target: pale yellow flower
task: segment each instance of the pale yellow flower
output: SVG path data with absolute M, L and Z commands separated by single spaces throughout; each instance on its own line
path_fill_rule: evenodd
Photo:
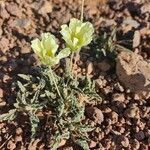
M 53 34 L 47 33 L 43 33 L 41 36 L 41 40 L 38 39 L 38 38 L 34 40 L 31 42 L 31 46 L 34 51 L 39 57 L 41 61 L 42 64 L 52 66 L 59 63 L 60 59 L 64 58 L 68 56 L 69 56 L 70 52 L 70 49 L 68 48 L 66 48 L 62 50 L 57 54 L 59 55 L 56 55 L 56 53 L 58 49 L 58 45 L 56 41 L 56 39 Z
M 71 51 L 75 51 L 73 52 L 80 50 L 81 48 L 82 47 L 87 45 L 92 41 L 94 30 L 93 26 L 90 22 L 86 22 L 84 23 L 77 19 L 74 18 L 70 20 L 70 22 L 69 26 L 65 25 L 63 25 L 61 26 L 62 30 L 59 32 L 62 34 L 63 38 L 65 41 L 67 45 L 71 50 Z

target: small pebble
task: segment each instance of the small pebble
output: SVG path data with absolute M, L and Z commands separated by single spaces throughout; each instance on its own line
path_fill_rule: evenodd
M 111 123 L 114 124 L 117 122 L 118 122 L 118 114 L 117 113 L 113 111 L 113 112 L 110 113 Z
M 22 132 L 22 127 L 21 129 L 20 127 L 16 129 L 16 135 L 18 135 L 22 134 L 23 130 Z
M 129 139 L 127 137 L 123 137 L 121 143 L 123 147 L 128 147 L 129 145 Z
M 139 108 L 135 106 L 132 107 L 126 110 L 126 116 L 130 118 L 139 118 Z
M 11 150 L 15 150 L 16 146 L 16 144 L 11 140 L 9 140 L 7 144 L 7 149 Z
M 66 142 L 66 140 L 62 139 L 60 143 L 59 142 L 59 147 L 64 146 Z
M 3 96 L 3 89 L 0 88 L 0 98 L 4 97 Z
M 148 139 L 148 146 L 150 146 L 150 136 Z
M 91 140 L 89 146 L 91 148 L 92 148 L 96 147 L 97 143 L 95 141 Z
M 73 150 L 73 147 L 69 146 L 71 147 L 65 147 L 61 150 Z
M 87 108 L 86 109 L 86 113 L 87 117 L 88 117 L 95 122 L 95 123 L 100 124 L 103 122 L 104 118 L 103 114 L 101 110 L 95 107 L 89 107 Z
M 139 132 L 135 134 L 135 138 L 139 141 L 143 140 L 145 137 L 145 135 L 143 131 L 139 131 Z
M 93 63 L 89 61 L 87 63 L 87 74 L 89 75 L 93 73 L 94 69 Z
M 135 149 L 136 150 L 137 150 L 141 147 L 140 146 L 139 140 L 138 142 L 135 138 L 132 142 L 132 143 L 131 147 Z
M 99 63 L 98 62 L 98 67 L 101 71 L 106 72 L 110 69 L 111 66 L 110 65 L 107 60 L 105 60 L 103 61 Z
M 124 94 L 116 93 L 114 95 L 113 93 L 112 100 L 115 101 L 124 102 L 125 101 L 125 97 Z

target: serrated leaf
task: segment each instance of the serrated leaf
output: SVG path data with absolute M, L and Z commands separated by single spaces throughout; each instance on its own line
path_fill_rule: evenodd
M 61 140 L 65 139 L 69 139 L 70 135 L 70 133 L 71 132 L 67 131 L 63 134 L 61 134 L 57 131 L 53 138 L 54 140 L 53 146 L 52 144 L 51 146 L 51 150 L 57 150 L 57 148 L 58 148 L 61 141 Z
M 84 133 L 85 132 L 92 132 L 90 131 L 94 130 L 94 128 L 90 126 L 79 126 L 79 131 Z
M 83 148 L 85 150 L 90 150 L 87 142 L 85 142 L 87 141 L 82 139 L 78 139 L 75 141 L 76 143 L 77 144 Z
M 34 95 L 32 99 L 31 100 L 31 104 L 37 101 L 39 97 L 40 90 L 37 90 Z
M 56 99 L 56 94 L 53 93 L 48 91 L 49 90 L 45 90 L 45 93 L 48 98 Z
M 27 81 L 30 81 L 30 76 L 28 75 L 22 74 L 18 74 L 19 77 Z
M 23 94 L 24 93 L 26 92 L 26 89 L 20 81 L 17 81 L 18 86 Z
M 34 114 L 30 113 L 29 116 L 30 121 L 31 125 L 31 136 L 32 138 L 35 137 L 36 132 L 38 127 L 39 122 L 39 118 Z
M 22 107 L 20 106 L 24 105 L 22 106 L 27 105 L 27 101 L 26 100 L 27 96 L 26 93 L 21 93 L 20 90 L 17 94 L 17 99 L 16 100 L 18 104 L 18 106 Z
M 58 108 L 57 108 L 59 112 L 58 115 L 58 117 L 61 117 L 64 112 L 65 105 L 63 101 L 62 103 L 62 100 L 60 100 Z
M 72 118 L 72 122 L 81 122 L 82 118 L 83 120 L 85 108 L 83 107 L 81 107 L 79 112 Z
M 60 133 L 56 132 L 56 134 L 54 136 L 54 142 L 52 146 L 51 144 L 51 150 L 57 150 L 57 148 L 58 148 L 62 138 L 62 135 Z
M 10 110 L 8 113 L 7 113 L 0 115 L 0 121 L 5 121 L 9 120 L 10 121 L 14 120 L 16 118 L 16 114 L 17 110 L 15 109 Z

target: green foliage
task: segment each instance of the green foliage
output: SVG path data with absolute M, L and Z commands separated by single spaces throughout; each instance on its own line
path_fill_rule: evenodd
M 14 105 L 15 109 L 10 110 L 8 113 L 4 114 L 1 115 L 0 120 L 0 121 L 4 121 L 8 120 L 10 121 L 15 119 L 18 113 L 18 112 L 22 112 L 29 116 L 29 119 L 31 123 L 31 128 L 32 134 L 31 136 L 32 138 L 35 137 L 36 130 L 38 126 L 39 122 L 39 120 L 36 114 L 38 111 L 42 110 L 42 108 L 46 106 L 47 101 L 42 101 L 40 102 L 39 100 L 42 89 L 45 87 L 45 81 L 39 78 L 35 79 L 40 82 L 34 83 L 31 76 L 23 75 L 18 75 L 27 81 L 28 81 L 27 83 L 23 84 L 19 81 L 18 80 L 17 84 L 19 88 L 19 92 L 18 90 L 16 102 Z
M 126 51 L 130 52 L 132 51 L 124 47 L 119 44 L 118 44 L 116 36 L 116 28 L 114 28 L 109 36 L 106 32 L 100 32 L 98 36 L 95 38 L 95 42 L 94 40 L 91 45 L 91 50 L 89 51 L 93 54 L 94 52 L 94 56 L 96 56 L 98 58 L 104 57 L 104 56 L 114 60 L 116 57 L 118 53 L 118 52 L 122 51 Z
M 88 132 L 90 132 L 94 129 L 89 125 L 88 125 L 85 119 L 85 109 L 86 105 L 97 101 L 101 101 L 101 97 L 97 94 L 95 88 L 95 83 L 88 76 L 84 76 L 80 78 L 74 77 L 72 72 L 67 65 L 72 64 L 72 58 L 70 63 L 67 64 L 64 73 L 61 77 L 54 73 L 51 67 L 59 63 L 60 59 L 68 57 L 70 53 L 70 51 L 75 52 L 81 49 L 82 46 L 85 46 L 91 42 L 93 35 L 94 30 L 92 24 L 88 22 L 84 23 L 74 18 L 70 22 L 69 27 L 63 24 L 61 32 L 66 43 L 67 48 L 63 49 L 58 53 L 57 51 L 59 47 L 54 36 L 49 33 L 42 33 L 41 40 L 37 39 L 33 40 L 31 46 L 36 54 L 38 55 L 41 61 L 42 66 L 36 68 L 36 74 L 32 75 L 27 75 L 19 74 L 21 81 L 17 82 L 18 91 L 17 94 L 16 103 L 14 104 L 14 108 L 7 113 L 0 116 L 0 121 L 4 121 L 8 120 L 10 121 L 15 119 L 18 113 L 28 116 L 30 122 L 31 128 L 31 138 L 36 138 L 36 135 L 39 123 L 41 120 L 38 115 L 43 109 L 52 114 L 47 116 L 43 115 L 46 121 L 46 127 L 48 123 L 50 128 L 49 128 L 51 139 L 50 149 L 55 150 L 59 147 L 59 143 L 60 143 L 62 139 L 71 139 L 85 150 L 89 150 L 88 143 Z
M 78 139 L 77 141 L 76 139 L 76 143 L 81 146 L 84 150 L 89 150 L 89 147 L 87 141 L 82 139 Z
M 16 118 L 16 114 L 17 110 L 15 109 L 10 110 L 8 113 L 7 113 L 0 115 L 0 121 L 4 121 L 8 120 L 11 121 L 15 119 Z
M 102 101 L 101 100 L 100 96 L 96 93 L 94 83 L 87 77 L 80 78 L 79 80 L 74 80 L 70 75 L 66 74 L 62 77 L 60 77 L 53 73 L 55 77 L 57 85 L 63 99 L 63 101 L 59 96 L 55 87 L 54 82 L 51 81 L 52 77 L 50 73 L 50 68 L 38 68 L 38 76 L 29 76 L 20 74 L 19 76 L 24 80 L 24 84 L 18 81 L 18 85 L 19 89 L 17 96 L 16 102 L 14 105 L 15 109 L 11 110 L 8 114 L 1 115 L 0 120 L 14 120 L 18 112 L 22 112 L 28 115 L 30 120 L 31 126 L 32 137 L 35 137 L 39 122 L 40 122 L 40 118 L 38 118 L 38 112 L 45 108 L 49 111 L 51 111 L 53 115 L 49 116 L 51 121 L 52 119 L 53 124 L 49 123 L 52 129 L 56 130 L 51 136 L 51 140 L 54 142 L 50 146 L 52 150 L 57 149 L 58 145 L 62 139 L 67 139 L 71 138 L 75 142 L 81 146 L 86 150 L 88 138 L 87 132 L 93 131 L 93 128 L 84 122 L 85 118 L 84 114 L 85 110 L 85 105 L 88 103 L 92 103 L 93 99 L 94 100 Z

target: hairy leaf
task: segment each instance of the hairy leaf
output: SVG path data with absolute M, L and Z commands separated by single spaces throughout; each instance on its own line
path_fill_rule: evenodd
M 87 141 L 82 139 L 78 139 L 77 138 L 76 143 L 81 146 L 84 150 L 90 150 L 87 142 L 85 142 Z
M 9 120 L 10 121 L 14 120 L 16 118 L 16 114 L 17 110 L 15 109 L 13 109 L 11 110 L 7 113 L 0 115 L 0 122 Z

